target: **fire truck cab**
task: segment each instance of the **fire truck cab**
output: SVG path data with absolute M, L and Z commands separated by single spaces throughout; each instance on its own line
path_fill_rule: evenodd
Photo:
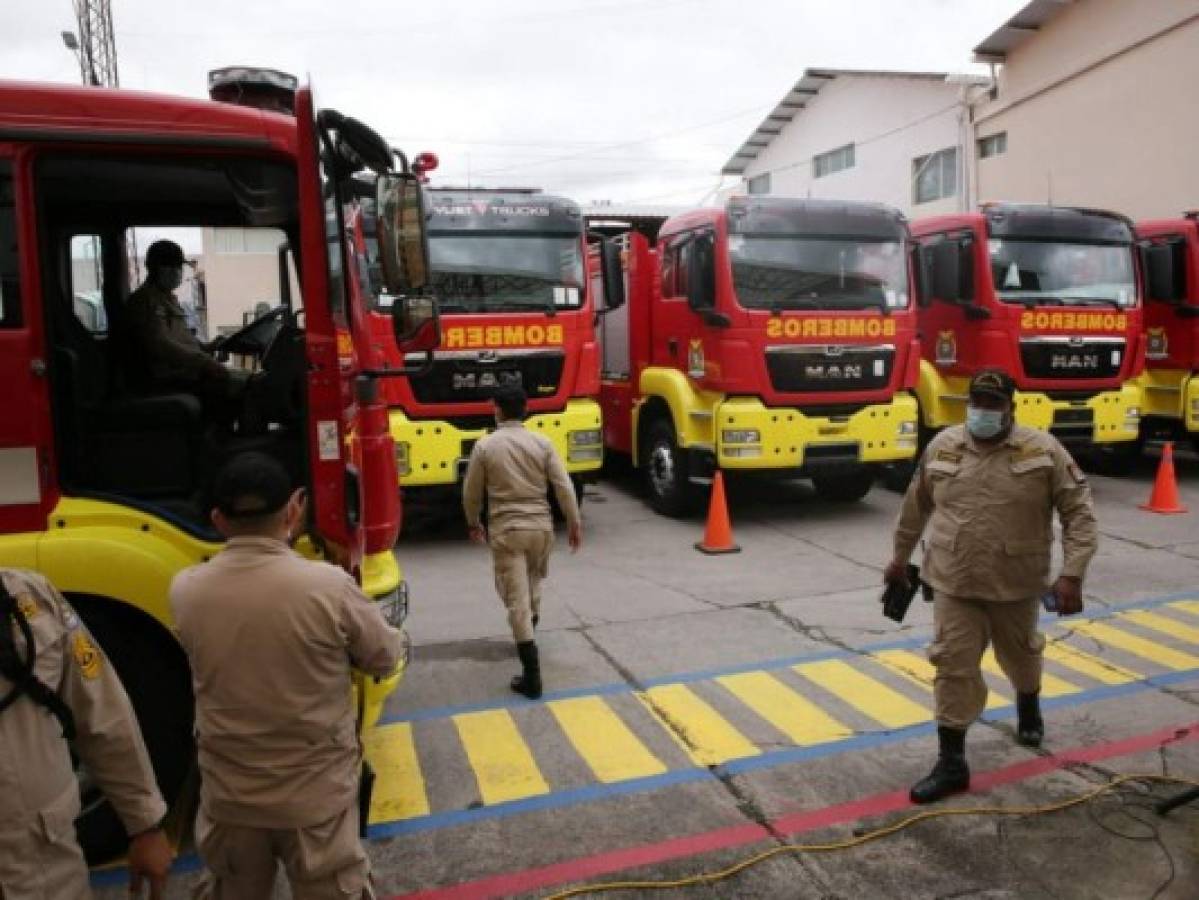
M 296 549 L 351 569 L 399 625 L 407 608 L 406 590 L 391 549 L 400 524 L 394 489 L 394 458 L 366 323 L 367 306 L 340 184 L 364 165 L 376 171 L 394 237 L 393 271 L 404 262 L 408 277 L 394 279 L 398 294 L 421 283 L 423 223 L 419 186 L 411 175 L 393 171 L 392 149 L 367 127 L 333 111 L 316 112 L 311 89 L 291 87 L 294 115 L 217 102 L 112 90 L 0 81 L 0 380 L 8 397 L 0 426 L 0 565 L 35 568 L 66 594 L 106 652 L 132 699 L 165 797 L 173 803 L 192 764 L 192 700 L 187 662 L 172 634 L 167 587 L 180 568 L 206 560 L 221 548 L 209 519 L 211 475 L 232 454 L 251 448 L 276 457 L 309 492 L 308 522 Z M 276 305 L 221 340 L 220 350 L 251 362 L 257 424 L 225 426 L 195 393 L 152 384 L 145 378 L 145 352 L 129 329 L 125 300 L 138 283 L 137 260 L 149 236 L 169 236 L 177 229 L 230 229 L 280 247 Z M 120 852 L 126 838 L 114 813 L 81 769 L 84 808 L 77 830 L 93 862 Z M 406 297 L 394 307 L 395 337 L 406 350 L 432 349 L 438 339 L 435 305 Z M 369 728 L 403 671 L 384 680 L 358 679 L 361 727 Z
M 1145 315 L 1146 339 L 1146 368 L 1140 379 L 1143 395 L 1143 437 L 1189 438 L 1199 443 L 1199 212 L 1191 212 L 1180 218 L 1139 222 L 1136 229 L 1145 255 L 1146 292 Z
M 1141 393 L 1134 380 L 1145 362 L 1141 330 L 1140 271 L 1131 222 L 1118 214 L 1088 209 L 993 203 L 975 212 L 914 221 L 912 230 L 922 250 L 924 288 L 919 311 L 922 360 L 918 388 L 923 442 L 941 428 L 964 421 L 969 378 L 981 368 L 999 366 L 1013 375 L 1017 383 L 1016 418 L 1021 424 L 1050 431 L 1072 446 L 1130 446 L 1137 438 L 1141 413 Z

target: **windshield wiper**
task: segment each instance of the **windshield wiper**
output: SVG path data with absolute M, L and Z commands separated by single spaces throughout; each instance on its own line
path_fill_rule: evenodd
M 1108 298 L 1086 297 L 1084 298 L 1064 298 L 1063 303 L 1067 305 L 1092 306 L 1110 306 L 1120 311 L 1124 308 L 1116 299 Z
M 545 312 L 547 316 L 552 317 L 556 316 L 558 311 L 557 307 L 552 298 L 546 300 L 528 301 L 515 300 L 501 301 L 497 301 L 497 306 L 519 309 L 539 309 Z

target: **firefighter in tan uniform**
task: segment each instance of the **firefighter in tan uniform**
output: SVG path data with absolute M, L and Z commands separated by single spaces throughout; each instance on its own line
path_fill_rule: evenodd
M 188 326 L 185 313 L 174 293 L 181 283 L 184 255 L 181 246 L 169 240 L 159 240 L 149 246 L 145 259 L 147 277 L 143 284 L 128 297 L 125 306 L 129 330 L 145 360 L 151 387 L 195 393 L 209 404 L 228 406 L 245 391 L 249 374 L 222 365 L 206 350 Z
M 577 553 L 582 537 L 579 509 L 573 486 L 557 451 L 546 437 L 529 431 L 523 425 L 527 399 L 522 387 L 506 383 L 497 389 L 494 398 L 497 429 L 474 446 L 468 466 L 463 493 L 464 510 L 471 540 L 490 544 L 497 592 L 504 603 L 523 671 L 511 680 L 511 689 L 533 699 L 541 697 L 542 685 L 538 650 L 533 632 L 539 620 L 542 582 L 546 576 L 554 535 L 548 492 L 551 487 L 566 520 L 571 551 Z M 486 530 L 480 518 L 485 497 L 489 511 Z
M 911 798 L 916 803 L 932 802 L 970 785 L 964 747 L 966 731 L 983 710 L 988 692 L 979 665 L 989 641 L 994 645 L 997 661 L 1017 692 L 1017 739 L 1026 746 L 1040 746 L 1044 729 L 1039 703 L 1044 639 L 1036 630 L 1040 600 L 1048 585 L 1053 538 L 1052 513 L 1056 509 L 1061 525 L 1064 562 L 1052 589 L 1060 616 L 1082 611 L 1081 583 L 1097 543 L 1097 527 L 1088 482 L 1060 442 L 1048 433 L 1013 424 L 1014 381 L 1004 371 L 984 369 L 970 382 L 966 424 L 946 429 L 929 443 L 906 495 L 894 537 L 894 557 L 883 575 L 888 582 L 905 580 L 905 565 L 928 526 L 922 578 L 934 591 L 934 638 L 927 655 L 936 668 L 934 694 L 940 753 L 932 773 L 912 787 Z
M 195 841 L 208 869 L 196 896 L 216 900 L 256 900 L 272 896 L 278 861 L 284 866 L 295 900 L 374 898 L 369 861 L 360 840 L 359 793 L 362 753 L 351 695 L 351 667 L 381 678 L 393 673 L 402 656 L 402 635 L 345 571 L 331 564 L 303 559 L 288 546 L 304 522 L 304 498 L 278 462 L 258 452 L 236 456 L 216 477 L 213 521 L 229 543 L 211 560 L 178 573 L 169 592 L 179 637 L 191 663 L 196 709 L 196 739 L 202 782 Z
M 74 823 L 81 806 L 68 740 L 116 811 L 131 839 L 128 854 L 132 893 L 141 896 L 143 883 L 148 881 L 150 898 L 162 898 L 173 853 L 159 825 L 167 812 L 132 708 L 116 673 L 68 603 L 42 576 L 26 570 L 0 569 L 0 750 L 0 899 L 5 900 L 77 900 L 91 896 L 86 863 L 76 839 Z

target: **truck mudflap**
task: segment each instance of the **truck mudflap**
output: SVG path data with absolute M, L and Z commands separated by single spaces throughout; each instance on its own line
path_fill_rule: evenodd
M 1050 432 L 1066 444 L 1105 444 L 1135 441 L 1138 437 L 1142 413 L 1142 391 L 1139 385 L 1130 382 L 1119 389 L 1099 392 L 1084 399 L 1055 399 L 1044 393 L 1017 391 L 1015 398 L 1015 414 L 1018 424 Z
M 391 409 L 389 416 L 389 428 L 395 444 L 400 486 L 410 488 L 457 484 L 464 476 L 466 464 L 475 443 L 491 431 L 491 427 L 461 428 L 446 420 L 410 420 L 401 409 Z M 564 461 L 568 472 L 574 474 L 597 472 L 603 464 L 602 410 L 596 401 L 588 399 L 570 400 L 561 412 L 530 414 L 525 421 L 526 428 L 549 438 Z
M 888 402 L 868 405 L 844 414 L 815 415 L 813 410 L 768 407 L 756 398 L 731 398 L 720 403 L 715 412 L 716 463 L 723 469 L 761 470 L 811 468 L 829 465 L 890 463 L 914 458 L 918 448 L 918 407 L 915 397 L 900 391 Z

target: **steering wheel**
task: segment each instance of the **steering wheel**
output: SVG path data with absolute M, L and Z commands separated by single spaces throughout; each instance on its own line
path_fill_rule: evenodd
M 270 310 L 236 331 L 210 342 L 208 349 L 214 353 L 229 353 L 262 357 L 282 328 L 288 309 L 284 304 Z

